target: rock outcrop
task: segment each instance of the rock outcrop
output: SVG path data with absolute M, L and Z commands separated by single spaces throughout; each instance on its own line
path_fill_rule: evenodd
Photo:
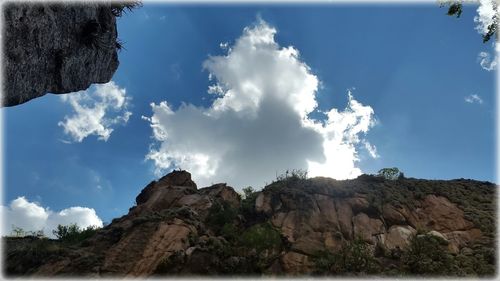
M 37 276 L 123 276 L 130 277 L 164 275 L 209 275 L 232 274 L 302 275 L 323 272 L 317 259 L 326 253 L 342 253 L 347 245 L 355 240 L 363 243 L 379 264 L 382 271 L 403 267 L 401 257 L 415 236 L 428 235 L 436 237 L 447 246 L 447 251 L 461 261 L 486 256 L 481 250 L 492 246 L 494 234 L 477 219 L 468 217 L 455 192 L 462 194 L 484 195 L 481 207 L 485 210 L 494 209 L 493 195 L 495 186 L 489 183 L 454 181 L 430 181 L 410 179 L 390 181 L 371 176 L 363 176 L 355 180 L 339 181 L 324 178 L 304 179 L 287 179 L 276 182 L 242 200 L 232 188 L 222 183 L 199 189 L 186 171 L 175 171 L 147 185 L 136 198 L 137 205 L 131 208 L 128 214 L 113 221 L 90 238 L 55 255 L 46 254 L 42 263 L 34 265 L 21 250 L 28 243 L 21 238 L 7 240 L 7 272 L 13 275 L 26 274 Z M 60 241 L 52 241 L 56 248 L 61 246 Z M 488 262 L 494 269 L 494 259 Z
M 60 94 L 74 92 L 87 89 L 92 83 L 104 83 L 109 82 L 118 66 L 116 18 L 110 3 L 96 2 L 89 2 L 84 4 L 40 2 L 35 3 L 11 1 L 3 4 L 4 31 L 3 36 L 3 52 L 2 56 L 4 77 L 2 102 L 4 106 L 11 106 L 20 104 L 49 93 Z

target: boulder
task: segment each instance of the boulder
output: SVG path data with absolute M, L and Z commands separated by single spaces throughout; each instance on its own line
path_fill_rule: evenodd
M 392 205 L 390 204 L 385 204 L 382 209 L 382 215 L 387 225 L 387 226 L 396 225 L 401 225 L 406 223 L 406 219 L 402 213 Z
M 370 205 L 368 201 L 365 196 L 358 194 L 354 197 L 350 198 L 346 199 L 346 200 L 351 207 L 354 213 L 357 213 L 365 211 L 365 212 L 370 209 Z
M 255 207 L 256 211 L 261 212 L 268 214 L 272 212 L 271 199 L 271 194 L 263 192 L 260 192 L 256 199 L 255 203 Z
M 296 252 L 290 251 L 283 255 L 281 259 L 282 267 L 284 271 L 288 274 L 293 275 L 299 275 L 310 273 L 312 270 L 313 263 L 310 260 L 309 256 Z
M 365 241 L 373 244 L 376 242 L 373 236 L 384 233 L 385 229 L 383 224 L 381 220 L 368 217 L 365 213 L 360 213 L 353 217 L 353 225 L 354 235 L 361 238 Z
M 232 187 L 228 186 L 224 183 L 219 183 L 221 184 L 216 184 L 206 188 L 200 189 L 200 194 L 203 194 L 208 196 L 212 198 L 219 199 L 225 202 L 226 202 L 234 208 L 235 208 L 239 207 L 240 201 L 241 201 L 240 196 Z
M 335 205 L 337 208 L 337 212 L 339 225 L 341 232 L 346 239 L 352 239 L 353 237 L 352 219 L 353 215 L 352 209 L 348 203 L 342 200 L 338 199 L 335 200 Z
M 412 235 L 416 234 L 416 230 L 410 226 L 404 225 L 393 225 L 388 229 L 387 233 L 384 238 L 383 244 L 386 249 L 390 250 L 399 248 L 400 249 L 404 249 L 409 245 L 410 241 Z
M 475 228 L 467 231 L 454 231 L 446 233 L 443 235 L 445 238 L 449 243 L 448 245 L 448 249 L 453 253 L 459 253 L 461 248 L 462 248 L 468 245 L 471 241 L 479 239 L 482 235 L 481 231 L 479 229 Z
M 431 195 L 427 195 L 422 202 L 422 208 L 415 209 L 416 222 L 420 227 L 435 230 L 443 233 L 460 230 L 467 230 L 473 227 L 473 223 L 464 218 L 464 212 L 453 203 L 446 198 L 441 196 Z
M 195 191 L 197 187 L 195 182 L 191 180 L 191 175 L 189 172 L 182 170 L 179 171 L 175 170 L 168 174 L 158 180 L 157 184 L 159 185 L 166 186 L 176 186 L 191 187 Z
M 331 230 L 332 228 L 338 230 L 340 229 L 338 218 L 337 210 L 336 210 L 333 198 L 331 197 L 319 194 L 315 194 L 314 197 L 319 210 L 319 216 L 317 224 L 320 224 L 330 229 Z
M 448 239 L 441 233 L 437 231 L 433 230 L 431 231 L 430 231 L 426 234 L 429 235 L 434 236 L 439 238 L 447 242 L 448 242 Z

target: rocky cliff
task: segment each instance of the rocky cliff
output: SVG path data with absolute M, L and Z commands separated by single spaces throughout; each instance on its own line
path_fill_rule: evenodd
M 123 4 L 115 4 L 100 2 L 89 2 L 84 5 L 75 3 L 25 2 L 6 2 L 2 7 L 4 24 L 3 35 L 3 52 L 2 57 L 4 69 L 3 96 L 2 101 L 4 106 L 13 106 L 50 93 L 58 94 L 74 92 L 87 89 L 92 83 L 104 83 L 109 82 L 118 66 L 117 48 L 121 46 L 117 40 L 116 17 L 120 15 L 124 8 Z
M 371 274 L 397 276 L 412 274 L 487 276 L 494 274 L 496 261 L 494 249 L 495 221 L 494 217 L 496 186 L 490 183 L 467 180 L 437 181 L 410 179 L 387 180 L 380 177 L 365 175 L 353 180 L 339 181 L 327 178 L 303 179 L 294 176 L 283 178 L 269 185 L 259 192 L 248 190 L 243 198 L 225 183 L 198 189 L 187 171 L 175 171 L 147 185 L 136 198 L 137 205 L 131 208 L 127 215 L 116 219 L 89 238 L 76 244 L 67 244 L 61 241 L 33 237 L 17 238 L 6 238 L 6 271 L 9 275 L 106 277 L 111 276 L 218 275 L 334 275 Z

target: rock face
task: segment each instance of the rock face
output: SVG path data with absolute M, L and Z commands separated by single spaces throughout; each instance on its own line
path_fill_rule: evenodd
M 131 208 L 128 214 L 117 219 L 78 246 L 46 256 L 44 261 L 37 265 L 26 261 L 26 253 L 20 251 L 22 243 L 32 243 L 23 239 L 7 240 L 7 272 L 11 274 L 28 274 L 36 276 L 71 275 L 93 277 L 101 276 L 107 277 L 120 276 L 131 277 L 178 274 L 183 275 L 249 274 L 300 275 L 318 272 L 318 255 L 323 252 L 338 253 L 347 244 L 356 239 L 362 241 L 383 267 L 390 255 L 398 257 L 409 247 L 412 237 L 424 233 L 435 236 L 446 243 L 448 251 L 454 255 L 467 255 L 477 257 L 477 243 L 492 235 L 488 230 L 466 218 L 464 211 L 444 196 L 448 192 L 461 191 L 464 186 L 475 194 L 493 194 L 494 185 L 480 182 L 464 183 L 459 181 L 439 182 L 412 180 L 385 181 L 375 177 L 344 181 L 319 178 L 304 180 L 286 180 L 274 183 L 242 201 L 239 194 L 224 183 L 198 189 L 187 171 L 175 171 L 147 185 L 136 198 L 137 205 Z M 389 193 L 393 187 L 399 189 L 398 199 Z M 427 188 L 434 192 L 420 193 Z M 394 261 L 390 260 L 389 267 L 394 267 Z M 494 205 L 492 201 L 482 203 Z M 381 255 L 379 249 L 388 254 Z
M 93 2 L 89 2 L 82 5 L 71 3 L 43 3 L 11 2 L 3 5 L 4 27 L 3 41 L 4 43 L 2 56 L 5 76 L 2 102 L 4 106 L 11 106 L 21 104 L 34 98 L 42 96 L 48 93 L 60 94 L 73 92 L 87 89 L 93 83 L 104 83 L 109 82 L 118 66 L 116 19 L 109 4 Z

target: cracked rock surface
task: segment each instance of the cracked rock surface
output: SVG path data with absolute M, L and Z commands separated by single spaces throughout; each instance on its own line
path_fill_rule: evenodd
M 109 4 L 103 3 L 87 3 L 83 5 L 71 3 L 29 3 L 12 2 L 3 4 L 2 8 L 3 18 L 3 71 L 4 76 L 2 102 L 4 106 L 14 106 L 49 93 L 58 94 L 74 92 L 87 89 L 92 83 L 105 83 L 110 81 L 119 64 L 116 43 L 117 37 L 116 18 L 113 14 Z

